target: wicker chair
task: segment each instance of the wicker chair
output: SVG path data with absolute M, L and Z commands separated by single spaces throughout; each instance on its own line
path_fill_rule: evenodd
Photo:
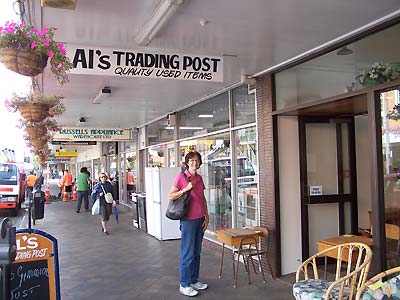
M 361 243 L 347 243 L 334 246 L 317 253 L 309 258 L 301 264 L 296 273 L 296 282 L 293 286 L 293 294 L 296 300 L 316 300 L 321 299 L 329 300 L 354 299 L 357 290 L 365 283 L 369 269 L 372 257 L 372 251 L 369 246 Z M 336 271 L 335 276 L 332 281 L 320 279 L 318 270 L 317 259 L 325 256 L 336 257 Z
M 396 300 L 400 299 L 400 266 L 399 266 L 380 273 L 368 280 L 358 291 L 356 295 L 356 300 L 364 300 L 387 299 Z M 383 279 L 390 275 L 394 275 L 385 281 L 381 280 Z

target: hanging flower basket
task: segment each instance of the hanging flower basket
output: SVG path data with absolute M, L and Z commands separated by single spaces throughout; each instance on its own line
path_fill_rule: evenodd
M 47 141 L 42 139 L 31 139 L 30 142 L 33 147 L 37 149 L 41 149 L 46 145 Z
M 1 61 L 10 69 L 24 75 L 33 76 L 43 72 L 48 60 L 50 65 L 50 69 L 60 84 L 68 82 L 67 72 L 74 67 L 66 55 L 66 50 L 63 44 L 55 41 L 54 36 L 56 28 L 44 26 L 40 31 L 33 27 L 32 25 L 23 23 L 19 24 L 12 22 L 6 22 L 5 26 L 0 26 L 0 47 L 2 50 L 0 53 Z
M 48 56 L 38 52 L 32 50 L 22 49 L 4 48 L 0 48 L 0 61 L 4 64 L 6 68 L 22 75 L 28 76 L 32 77 L 42 73 L 47 64 Z
M 25 129 L 25 130 L 31 139 L 31 143 L 34 139 L 39 139 L 44 136 L 46 135 L 46 129 L 45 127 L 35 126 L 27 126 Z
M 19 103 L 18 108 L 22 117 L 26 120 L 30 122 L 39 122 L 43 120 L 47 117 L 49 116 L 49 105 L 41 103 L 23 103 L 25 104 L 20 104 Z

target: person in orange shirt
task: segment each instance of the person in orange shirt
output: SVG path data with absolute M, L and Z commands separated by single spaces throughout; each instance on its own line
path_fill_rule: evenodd
M 70 174 L 68 170 L 65 170 L 63 178 L 63 184 L 65 188 L 65 190 L 67 194 L 67 198 L 70 199 L 72 198 L 72 174 Z
M 135 188 L 135 182 L 134 175 L 131 170 L 131 168 L 128 168 L 127 171 L 126 175 L 127 189 L 128 195 L 129 197 L 131 193 L 134 192 Z
M 27 177 L 25 181 L 26 185 L 26 190 L 25 194 L 28 199 L 30 199 L 30 197 L 32 194 L 33 188 L 37 179 L 37 176 L 35 175 L 33 169 Z

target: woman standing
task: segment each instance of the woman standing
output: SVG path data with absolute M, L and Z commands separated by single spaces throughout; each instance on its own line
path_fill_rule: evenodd
M 107 203 L 105 199 L 105 193 L 112 193 L 113 198 L 115 199 L 115 195 L 113 187 L 108 180 L 108 176 L 104 173 L 100 173 L 100 178 L 101 182 L 98 183 L 94 186 L 92 194 L 92 204 L 98 199 L 100 202 L 100 207 L 102 231 L 104 234 L 109 235 L 106 225 L 109 219 L 112 212 L 112 206 L 117 205 L 115 200 L 111 203 Z
M 173 201 L 177 199 L 185 192 L 190 192 L 190 205 L 188 213 L 185 219 L 180 220 L 181 240 L 180 267 L 180 293 L 184 295 L 192 297 L 197 295 L 199 290 L 204 290 L 208 287 L 207 284 L 199 282 L 200 258 L 202 243 L 204 232 L 207 228 L 209 220 L 207 205 L 204 193 L 205 186 L 202 177 L 197 172 L 202 163 L 200 152 L 192 151 L 185 156 L 185 164 L 187 169 L 176 177 L 168 196 L 169 200 Z

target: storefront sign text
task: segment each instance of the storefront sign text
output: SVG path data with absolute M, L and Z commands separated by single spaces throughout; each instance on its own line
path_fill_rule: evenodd
M 150 52 L 104 48 L 85 47 L 69 44 L 67 47 L 68 56 L 74 66 L 70 73 L 78 74 L 120 76 L 131 77 L 151 78 L 174 79 L 198 81 L 223 82 L 223 56 L 213 56 L 195 55 L 172 53 Z

